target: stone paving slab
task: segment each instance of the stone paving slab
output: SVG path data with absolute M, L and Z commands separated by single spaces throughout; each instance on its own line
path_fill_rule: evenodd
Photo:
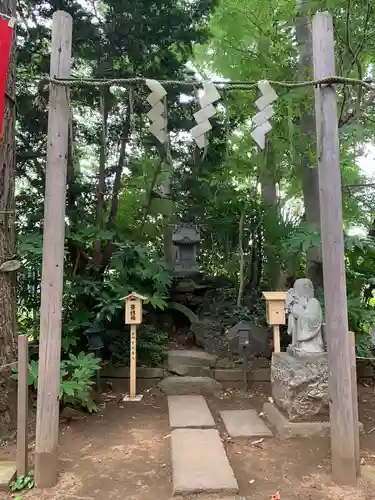
M 221 411 L 220 413 L 228 433 L 232 437 L 265 437 L 272 436 L 272 432 L 264 423 L 255 410 L 230 410 L 226 411 Z
M 366 479 L 374 483 L 375 483 L 375 467 L 370 465 L 363 465 L 365 466 L 361 466 L 361 476 Z
M 171 376 L 163 379 L 158 385 L 164 394 L 169 395 L 211 395 L 220 392 L 222 387 L 220 383 L 209 377 L 199 377 L 177 376 Z
M 239 490 L 237 482 L 227 456 L 219 434 L 216 429 L 174 429 L 171 434 L 172 461 L 173 495 L 195 493 L 219 493 L 223 492 L 228 493 L 235 493 Z
M 197 395 L 183 395 L 168 396 L 169 420 L 171 428 L 200 428 L 215 427 L 215 423 L 208 406 L 203 396 Z
M 0 461 L 0 491 L 8 491 L 10 483 L 12 482 L 16 475 L 16 463 L 11 461 Z

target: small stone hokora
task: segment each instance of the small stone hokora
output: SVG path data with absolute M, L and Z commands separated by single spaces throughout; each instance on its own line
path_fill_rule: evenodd
M 296 280 L 292 289 L 290 289 L 286 298 L 286 308 L 288 316 L 288 333 L 292 335 L 292 342 L 289 349 L 296 354 L 309 355 L 324 353 L 324 346 L 322 334 L 322 310 L 319 302 L 314 296 L 314 289 L 311 280 L 304 278 Z

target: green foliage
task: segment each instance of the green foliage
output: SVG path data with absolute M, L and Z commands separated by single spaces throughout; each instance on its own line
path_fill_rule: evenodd
M 203 272 L 227 277 L 233 283 L 239 283 L 239 258 L 244 257 L 244 295 L 257 294 L 261 287 L 280 287 L 282 273 L 289 277 L 305 276 L 308 253 L 321 247 L 318 231 L 304 223 L 304 198 L 309 189 L 300 160 L 305 156 L 316 167 L 314 137 L 301 133 L 303 110 L 313 107 L 313 88 L 286 91 L 280 87 L 266 152 L 260 152 L 251 137 L 250 119 L 255 113 L 256 89 L 223 91 L 206 150 L 201 153 L 183 138 L 194 123 L 193 113 L 199 108 L 196 93 L 184 88 L 168 88 L 168 127 L 170 131 L 173 166 L 168 167 L 165 150 L 148 132 L 146 95 L 148 90 L 137 84 L 129 96 L 128 89 L 114 87 L 102 93 L 96 88 L 75 89 L 70 93 L 73 112 L 73 143 L 69 144 L 66 216 L 65 265 L 62 344 L 64 357 L 79 353 L 87 347 L 83 331 L 95 323 L 114 332 L 115 360 L 121 363 L 128 359 L 128 337 L 123 324 L 123 296 L 134 290 L 146 296 L 145 312 L 154 313 L 166 307 L 172 278 L 163 262 L 163 242 L 168 223 L 182 219 L 196 222 L 202 229 L 200 265 Z M 50 17 L 57 8 L 68 11 L 74 18 L 73 48 L 75 77 L 108 78 L 142 76 L 160 79 L 190 79 L 192 62 L 204 80 L 213 74 L 233 80 L 303 80 L 307 75 L 296 74 L 298 59 L 295 3 L 284 0 L 199 0 L 194 2 L 107 0 L 95 1 L 95 8 L 76 0 L 48 1 L 21 0 L 18 36 L 17 101 L 19 109 L 17 127 L 17 168 L 18 252 L 23 264 L 18 276 L 18 330 L 38 336 L 40 293 L 48 93 L 44 88 L 35 100 L 36 81 L 49 70 Z M 369 230 L 375 211 L 375 190 L 352 188 L 368 180 L 355 163 L 367 143 L 373 143 L 375 117 L 371 97 L 357 89 L 338 86 L 344 221 L 345 232 L 357 225 Z M 374 37 L 370 37 L 375 18 L 370 3 L 354 0 L 345 6 L 337 0 L 323 2 L 334 14 L 338 73 L 348 76 L 372 78 L 373 72 Z M 356 332 L 359 344 L 364 346 L 373 320 L 374 260 L 372 240 L 346 237 L 345 244 L 350 327 Z M 146 364 L 160 364 L 167 340 L 166 335 L 148 326 L 140 339 L 139 360 Z M 300 2 L 303 16 L 312 15 L 322 2 Z M 99 189 L 99 171 L 104 170 L 103 186 Z M 161 196 L 170 180 L 168 199 Z M 183 92 L 189 93 L 190 100 L 179 100 Z M 312 199 L 313 209 L 318 208 L 319 198 Z M 238 226 L 244 214 L 243 235 Z M 104 121 L 106 138 L 101 137 Z
M 67 190 L 63 312 L 63 355 L 78 353 L 86 347 L 85 329 L 95 323 L 107 328 L 123 314 L 123 296 L 134 290 L 147 297 L 145 310 L 165 309 L 171 279 L 163 262 L 163 231 L 167 223 L 165 201 L 154 196 L 166 179 L 165 151 L 148 132 L 145 116 L 150 107 L 146 100 L 148 90 L 139 84 L 129 96 L 128 89 L 114 87 L 101 93 L 97 88 L 75 89 L 70 93 L 73 115 L 73 142 L 69 142 Z M 48 91 L 43 87 L 35 100 L 37 80 L 48 72 L 50 53 L 50 20 L 55 9 L 68 11 L 74 19 L 73 31 L 74 76 L 87 76 L 98 78 L 132 77 L 140 75 L 160 79 L 183 79 L 192 76 L 186 64 L 192 56 L 193 45 L 206 42 L 208 36 L 207 21 L 215 0 L 176 3 L 171 0 L 132 2 L 125 0 L 100 0 L 93 6 L 77 1 L 46 2 L 42 5 L 34 0 L 21 0 L 18 5 L 21 22 L 18 32 L 17 101 L 20 108 L 17 125 L 17 166 L 18 252 L 24 265 L 18 276 L 18 322 L 20 331 L 38 337 L 41 271 Z M 191 109 L 171 105 L 168 127 L 171 132 L 187 129 L 193 120 Z M 177 142 L 172 143 L 173 154 L 180 158 L 186 157 L 186 149 Z M 181 89 L 170 89 L 169 98 L 177 103 Z M 119 336 L 124 334 L 124 324 L 117 326 Z M 103 120 L 106 121 L 106 138 L 102 137 Z
M 356 333 L 356 339 L 357 351 L 360 356 L 372 357 L 372 343 L 370 334 L 372 327 L 375 323 L 375 303 L 374 299 L 375 281 L 374 277 L 375 261 L 375 239 L 372 237 L 347 237 L 345 242 L 346 252 L 346 260 L 348 299 L 349 328 Z
M 111 262 L 104 272 L 97 272 L 96 266 L 92 266 L 85 274 L 76 276 L 68 275 L 65 282 L 63 315 L 64 319 L 63 329 L 62 346 L 65 352 L 81 348 L 84 344 L 83 331 L 94 323 L 101 324 L 105 327 L 111 324 L 114 317 L 123 312 L 124 304 L 123 297 L 135 290 L 147 298 L 145 303 L 156 309 L 165 309 L 171 277 L 163 263 L 152 248 L 139 246 L 128 242 L 115 242 Z M 30 309 L 40 309 L 40 296 L 38 289 L 36 294 L 30 288 L 29 278 L 31 269 L 36 269 L 36 273 L 40 276 L 41 271 L 40 246 L 40 238 L 21 237 L 19 248 L 23 255 L 24 266 L 20 275 L 19 295 L 20 299 L 20 326 L 22 331 L 29 331 L 32 320 Z M 78 232 L 68 234 L 68 241 L 78 241 L 89 251 L 90 243 L 98 237 L 105 238 L 103 232 L 95 231 L 95 228 L 85 228 Z M 67 269 L 69 269 L 68 252 L 66 255 Z
M 35 484 L 34 480 L 34 476 L 32 472 L 30 472 L 25 475 L 22 475 L 18 477 L 13 481 L 12 482 L 10 486 L 10 490 L 12 493 L 21 492 L 25 490 L 29 490 L 33 488 Z M 22 498 L 17 496 L 15 500 L 20 499 Z
M 315 230 L 306 224 L 301 224 L 298 226 L 290 229 L 289 235 L 288 233 L 282 240 L 283 251 L 284 255 L 299 253 L 304 253 L 308 250 L 315 247 L 320 247 L 321 241 L 320 234 Z
M 356 335 L 357 352 L 361 356 L 371 357 L 371 338 L 370 333 L 372 326 L 375 322 L 375 302 L 374 298 L 375 282 L 374 274 L 375 264 L 375 239 L 372 237 L 346 236 L 344 240 L 345 245 L 347 290 L 348 296 L 348 313 L 349 327 Z M 282 241 L 284 259 L 298 255 L 300 260 L 304 260 L 306 253 L 309 249 L 319 247 L 321 243 L 320 235 L 305 223 L 294 228 Z M 296 277 L 303 277 L 303 268 L 301 274 L 297 273 Z M 320 297 L 322 305 L 325 298 Z
M 92 353 L 86 354 L 82 352 L 76 356 L 70 352 L 68 359 L 60 361 L 60 392 L 59 399 L 63 405 L 79 405 L 90 412 L 95 412 L 99 409 L 93 399 L 92 392 L 92 387 L 96 381 L 94 379 L 97 372 L 100 368 L 100 359 L 94 357 Z M 37 391 L 38 379 L 38 362 L 31 359 L 28 375 L 28 384 L 33 387 L 34 391 Z M 18 379 L 17 368 L 13 368 L 12 378 Z
M 167 333 L 157 330 L 153 327 L 148 325 L 140 325 L 137 330 L 137 362 L 141 365 L 148 366 L 161 366 L 165 359 L 169 342 L 169 337 Z M 116 332 L 109 332 L 109 336 L 112 337 L 111 346 L 112 356 L 111 360 L 115 365 L 124 366 L 128 366 L 130 358 L 130 336 L 125 332 L 121 335 Z

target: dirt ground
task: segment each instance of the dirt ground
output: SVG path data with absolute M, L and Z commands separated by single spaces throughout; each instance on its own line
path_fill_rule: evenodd
M 171 496 L 170 434 L 166 398 L 155 388 L 146 393 L 142 403 L 122 403 L 121 394 L 111 393 L 103 395 L 102 411 L 98 414 L 63 423 L 61 427 L 60 452 L 60 480 L 55 488 L 43 491 L 35 489 L 22 497 L 29 500 L 169 500 Z M 282 441 L 275 437 L 254 445 L 250 440 L 230 440 L 217 414 L 222 409 L 254 408 L 260 411 L 269 394 L 269 386 L 257 384 L 246 397 L 238 391 L 225 390 L 220 398 L 206 398 L 215 418 L 240 488 L 240 495 L 225 498 L 229 500 L 270 500 L 273 494 L 279 491 L 281 500 L 375 500 L 375 485 L 361 478 L 357 489 L 338 488 L 330 482 L 330 455 L 328 439 L 297 439 Z M 367 432 L 361 439 L 361 449 L 362 463 L 375 466 L 375 407 L 374 388 L 360 386 L 360 418 Z M 14 455 L 14 447 L 0 450 L 0 460 Z M 224 497 L 197 495 L 196 500 L 217 500 Z M 11 499 L 10 495 L 0 494 L 1 499 Z

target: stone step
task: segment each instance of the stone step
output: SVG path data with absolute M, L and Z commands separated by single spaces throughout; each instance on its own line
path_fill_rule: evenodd
M 220 382 L 242 382 L 244 379 L 244 374 L 242 369 L 215 369 L 204 366 L 194 366 L 181 364 L 179 365 L 169 366 L 167 370 L 170 374 L 182 376 L 198 377 L 200 376 L 213 378 Z M 248 381 L 263 381 L 270 382 L 270 368 L 258 368 L 256 369 L 252 369 L 247 372 L 247 377 Z
M 215 423 L 208 406 L 203 396 L 196 396 L 185 395 L 181 396 L 168 396 L 169 420 L 171 428 L 200 428 L 215 427 Z
M 168 366 L 173 367 L 177 365 L 202 366 L 207 367 L 214 367 L 217 361 L 217 357 L 208 353 L 204 351 L 194 350 L 169 350 L 168 353 L 168 361 L 167 359 Z
M 258 415 L 256 410 L 229 410 L 225 411 L 221 411 L 220 414 L 224 422 L 228 434 L 232 437 L 272 437 L 272 432 Z
M 209 377 L 199 377 L 177 376 L 171 376 L 163 379 L 158 385 L 158 386 L 163 393 L 167 395 L 212 395 L 220 392 L 222 388 L 220 383 Z
M 214 378 L 214 369 L 207 366 L 186 365 L 182 364 L 168 364 L 167 371 L 173 375 L 186 376 L 195 377 L 199 376 L 208 377 Z
M 197 493 L 237 493 L 239 489 L 235 476 L 231 467 L 219 434 L 216 429 L 174 429 L 171 434 L 172 460 L 173 495 Z

